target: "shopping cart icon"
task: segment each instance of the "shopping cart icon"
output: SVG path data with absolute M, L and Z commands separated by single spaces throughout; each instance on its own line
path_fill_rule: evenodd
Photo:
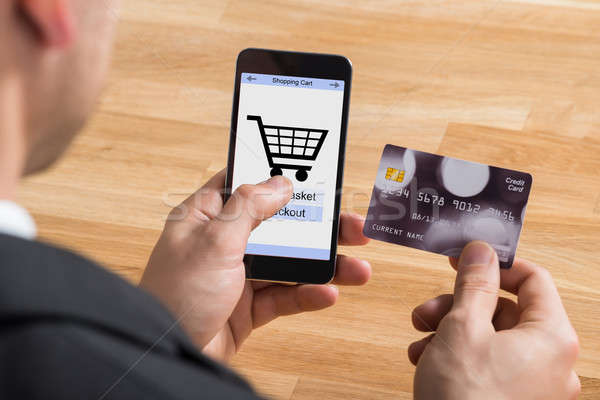
M 247 115 L 247 120 L 252 120 L 257 121 L 268 162 L 271 176 L 282 175 L 282 169 L 288 169 L 297 170 L 295 176 L 298 181 L 303 182 L 308 178 L 308 171 L 312 170 L 312 165 L 304 165 L 304 163 L 293 163 L 293 160 L 315 161 L 329 130 L 319 129 L 303 128 L 284 126 L 264 125 L 261 116 L 253 115 Z M 283 162 L 275 162 L 281 160 Z

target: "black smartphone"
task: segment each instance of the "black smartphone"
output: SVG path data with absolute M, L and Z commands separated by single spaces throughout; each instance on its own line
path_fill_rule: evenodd
M 343 56 L 258 49 L 246 49 L 240 53 L 237 60 L 226 187 L 229 194 L 242 184 L 256 184 L 276 175 L 284 175 L 293 182 L 294 190 L 289 202 L 272 217 L 264 221 L 250 235 L 244 258 L 247 279 L 282 282 L 323 284 L 332 280 L 335 273 L 340 208 L 352 68 L 350 61 Z

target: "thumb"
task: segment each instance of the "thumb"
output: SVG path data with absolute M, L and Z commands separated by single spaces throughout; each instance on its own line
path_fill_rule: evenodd
M 292 184 L 290 180 L 282 176 L 275 176 L 264 182 L 256 185 L 240 185 L 227 201 L 214 222 L 225 237 L 229 240 L 241 240 L 246 242 L 251 231 L 255 228 L 264 220 L 269 218 L 291 200 Z
M 453 310 L 459 309 L 465 311 L 467 315 L 478 320 L 491 321 L 493 317 L 497 304 L 500 281 L 500 270 L 497 255 L 493 248 L 486 243 L 480 241 L 476 241 L 468 244 L 463 250 L 458 262 L 457 275 L 455 284 Z

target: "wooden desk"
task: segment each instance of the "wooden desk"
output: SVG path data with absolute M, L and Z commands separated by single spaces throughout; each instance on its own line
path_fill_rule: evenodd
M 364 213 L 383 146 L 388 143 L 531 172 L 535 180 L 518 254 L 550 268 L 582 344 L 576 371 L 583 376 L 584 398 L 600 397 L 600 96 L 600 3 L 582 0 L 438 1 L 392 1 L 334 0 L 268 1 L 130 0 L 124 2 L 113 68 L 100 108 L 66 157 L 53 171 L 28 179 L 20 190 L 20 201 L 34 213 L 43 238 L 68 246 L 97 259 L 130 280 L 137 281 L 169 209 L 226 164 L 235 57 L 240 50 L 249 46 L 345 54 L 355 65 L 348 147 L 344 206 Z M 389 244 L 373 243 L 364 248 L 344 250 L 371 260 L 375 272 L 372 281 L 365 288 L 342 288 L 339 304 L 328 311 L 282 319 L 256 331 L 233 364 L 262 390 L 278 399 L 382 399 L 411 398 L 413 368 L 406 357 L 407 344 L 422 336 L 411 328 L 410 309 L 428 298 L 452 289 L 454 274 L 442 257 Z

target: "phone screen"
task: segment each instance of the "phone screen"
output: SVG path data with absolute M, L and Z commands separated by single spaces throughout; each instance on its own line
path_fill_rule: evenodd
M 284 175 L 293 182 L 294 190 L 289 202 L 272 217 L 262 223 L 251 233 L 245 254 L 321 260 L 330 260 L 334 219 L 334 215 L 344 97 L 344 81 L 292 76 L 272 75 L 242 72 L 241 77 L 232 183 L 232 190 L 243 184 L 255 184 L 263 181 L 274 175 Z

